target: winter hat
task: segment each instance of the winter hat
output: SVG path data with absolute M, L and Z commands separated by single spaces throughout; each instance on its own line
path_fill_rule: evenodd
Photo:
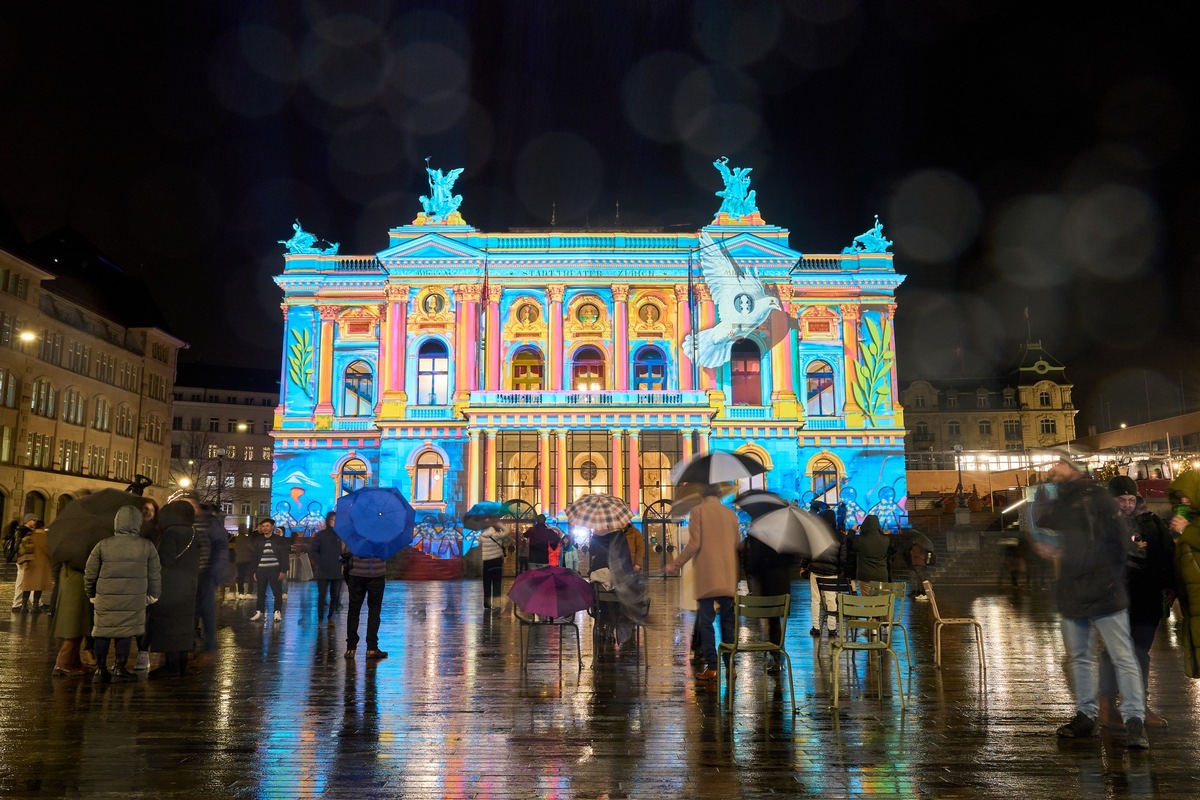
M 143 514 L 137 506 L 129 505 L 124 505 L 116 513 L 114 521 L 114 527 L 117 533 L 139 533 L 144 519 Z
M 32 522 L 36 522 L 39 518 L 37 514 L 31 514 L 26 515 L 23 519 L 23 524 L 27 524 Z
M 1109 480 L 1108 487 L 1111 494 L 1115 497 L 1130 495 L 1141 498 L 1140 497 L 1135 481 L 1126 475 L 1119 475 Z

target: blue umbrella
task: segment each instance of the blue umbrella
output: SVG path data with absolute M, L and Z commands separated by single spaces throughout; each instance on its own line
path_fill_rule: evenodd
M 489 526 L 494 518 L 505 516 L 508 512 L 508 507 L 503 503 L 491 501 L 481 501 L 471 506 L 463 516 L 463 526 L 469 530 L 481 530 Z
M 412 543 L 416 512 L 399 491 L 393 487 L 366 487 L 345 495 L 338 500 L 336 506 L 336 531 L 353 556 L 388 559 Z

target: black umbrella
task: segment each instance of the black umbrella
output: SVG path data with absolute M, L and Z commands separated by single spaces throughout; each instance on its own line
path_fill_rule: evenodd
M 141 506 L 143 499 L 127 492 L 114 489 L 102 489 L 70 502 L 47 529 L 47 547 L 50 560 L 54 563 L 68 562 L 75 569 L 84 570 L 91 551 L 98 542 L 114 534 L 114 520 L 117 510 L 126 505 Z
M 900 543 L 900 550 L 904 551 L 909 549 L 915 544 L 919 545 L 928 552 L 934 552 L 934 547 L 933 542 L 922 532 L 918 530 L 910 528 L 904 528 L 897 534 L 893 534 Z
M 733 499 L 733 504 L 738 507 L 753 520 L 773 511 L 790 506 L 790 502 L 775 493 L 763 490 L 750 490 L 740 494 Z
M 688 483 L 707 483 L 712 484 L 737 481 L 767 472 L 766 467 L 756 459 L 746 455 L 721 451 L 714 451 L 677 464 L 671 470 L 671 478 L 676 485 Z

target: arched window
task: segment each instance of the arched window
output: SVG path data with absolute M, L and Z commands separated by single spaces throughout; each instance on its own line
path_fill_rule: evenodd
M 605 367 L 603 355 L 597 348 L 590 346 L 585 346 L 576 351 L 572 367 L 572 373 L 571 388 L 577 391 L 602 391 L 605 387 L 604 373 Z
M 361 459 L 351 458 L 344 463 L 339 474 L 339 496 L 355 491 L 366 486 L 368 473 L 366 465 Z
M 929 427 L 927 422 L 923 421 L 919 421 L 914 424 L 913 432 L 916 436 L 923 439 L 929 436 Z
M 640 349 L 635 356 L 634 367 L 634 390 L 664 390 L 666 386 L 666 360 L 661 350 L 656 347 L 648 346 Z M 655 308 L 652 306 L 646 306 L 643 308 Z
M 819 458 L 812 464 L 812 483 L 814 499 L 822 501 L 832 506 L 840 502 L 840 488 L 838 468 L 835 462 L 827 458 Z
M 522 347 L 514 354 L 511 364 L 512 389 L 516 391 L 541 391 L 543 387 L 544 363 L 540 352 L 537 348 L 529 347 Z
M 734 343 L 732 348 L 731 377 L 732 405 L 762 405 L 761 370 L 761 351 L 753 341 L 742 339 Z
M 34 383 L 31 398 L 30 411 L 38 416 L 54 418 L 57 402 L 57 394 L 48 380 L 40 379 Z
M 762 472 L 751 477 L 741 479 L 737 481 L 737 492 L 742 492 L 754 489 L 759 490 L 766 490 L 767 486 L 766 481 L 766 472 Z M 739 455 L 749 458 L 765 466 L 763 459 L 758 453 L 751 450 L 744 449 L 739 451 Z
M 414 502 L 429 503 L 441 503 L 444 498 L 443 492 L 445 465 L 440 455 L 433 451 L 426 451 L 417 458 L 414 480 Z
M 62 406 L 62 421 L 77 425 L 83 425 L 85 416 L 85 402 L 79 390 L 72 388 L 64 391 Z
M 418 351 L 417 378 L 417 405 L 443 405 L 449 403 L 449 365 L 448 352 L 445 344 L 437 340 L 431 340 L 424 343 Z
M 369 416 L 373 414 L 374 406 L 374 392 L 373 373 L 370 366 L 365 361 L 355 361 L 347 366 L 344 376 L 342 412 L 343 416 Z
M 811 416 L 830 416 L 835 415 L 835 404 L 834 375 L 832 367 L 826 362 L 818 360 L 810 363 L 806 370 L 806 415 Z M 920 399 L 924 401 L 924 396 L 919 394 Z
M 96 430 L 106 432 L 110 430 L 111 426 L 111 407 L 108 401 L 104 397 L 96 398 L 94 416 L 91 426 Z

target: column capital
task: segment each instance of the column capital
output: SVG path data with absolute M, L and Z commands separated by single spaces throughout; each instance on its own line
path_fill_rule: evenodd
M 678 303 L 686 302 L 688 298 L 688 286 L 685 284 L 677 284 L 673 286 L 674 297 Z
M 289 310 L 289 305 L 285 303 L 281 303 L 280 308 L 283 321 L 287 322 Z
M 320 318 L 323 321 L 336 321 L 343 308 L 339 306 L 318 306 L 317 310 Z
M 538 428 L 537 432 L 540 438 L 549 438 L 551 433 L 551 429 L 543 428 Z
M 851 304 L 842 304 L 837 307 L 845 320 L 857 320 L 861 315 L 861 306 L 855 302 Z
M 495 438 L 498 432 L 498 428 L 487 428 L 483 429 L 486 438 L 490 439 Z
M 489 305 L 495 305 L 499 303 L 503 290 L 503 286 L 497 285 L 488 285 L 487 297 Z
M 475 440 L 479 438 L 480 430 L 473 428 L 467 428 L 467 434 L 470 440 Z
M 392 284 L 385 285 L 385 297 L 390 302 L 407 302 L 410 298 L 410 287 L 406 285 Z
M 634 440 L 639 439 L 641 430 L 637 429 L 626 429 L 626 433 Z
M 712 302 L 712 296 L 708 287 L 703 284 L 697 284 L 694 286 L 695 294 L 701 302 Z
M 568 433 L 567 429 L 559 428 L 554 430 L 555 435 L 560 438 L 565 438 L 567 433 Z
M 613 284 L 611 288 L 614 300 L 617 302 L 627 302 L 629 297 L 629 284 Z
M 459 284 L 454 287 L 457 295 L 460 295 L 460 299 L 465 302 L 479 302 L 481 297 L 482 287 L 477 284 Z
M 564 284 L 551 284 L 546 286 L 547 295 L 552 302 L 561 303 L 563 299 L 566 288 Z

